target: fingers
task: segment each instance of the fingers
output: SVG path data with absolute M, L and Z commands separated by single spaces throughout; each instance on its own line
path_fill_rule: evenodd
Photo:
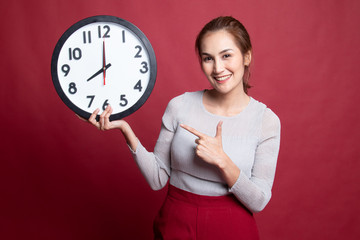
M 219 121 L 218 125 L 217 126 L 216 136 L 215 137 L 219 138 L 220 137 L 221 139 L 222 135 L 222 127 L 223 121 Z
M 180 124 L 180 126 L 191 133 L 200 138 L 203 138 L 207 136 L 207 135 L 200 132 L 193 128 L 183 124 Z M 223 121 L 219 121 L 218 125 L 217 126 L 216 133 L 215 137 L 221 137 L 222 135 L 222 127 Z
M 100 116 L 99 122 L 100 126 L 100 129 L 103 130 L 108 130 L 109 125 L 110 121 L 109 118 L 112 112 L 112 108 L 109 104 Z
M 99 121 L 96 120 L 97 115 L 99 114 L 100 110 L 99 108 L 94 111 L 91 115 L 87 121 L 96 127 L 101 130 L 105 130 L 109 129 L 110 120 L 109 119 L 113 111 L 112 107 L 109 104 L 106 109 L 102 112 L 99 118 Z M 80 119 L 82 118 L 80 117 L 79 117 Z
M 98 128 L 100 128 L 100 124 L 96 121 L 96 117 L 100 110 L 100 109 L 97 108 L 91 115 L 88 120 L 89 123 L 90 121 L 90 123 Z
M 193 128 L 183 124 L 180 124 L 180 126 L 191 133 L 200 138 L 203 137 L 207 136 L 206 135 L 200 132 Z

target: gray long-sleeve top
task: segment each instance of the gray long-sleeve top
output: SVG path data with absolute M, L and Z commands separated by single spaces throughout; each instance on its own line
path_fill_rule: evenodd
M 219 196 L 233 193 L 238 200 L 254 213 L 262 210 L 270 200 L 280 143 L 280 120 L 268 107 L 252 98 L 244 110 L 237 115 L 230 117 L 218 116 L 207 111 L 203 105 L 202 100 L 204 91 L 197 91 L 183 94 L 171 100 L 167 107 L 162 120 L 162 127 L 153 153 L 149 152 L 139 143 L 136 152 L 132 153 L 142 173 L 153 190 L 163 189 L 170 177 L 170 184 L 176 187 L 200 195 Z M 217 168 L 205 162 L 195 155 L 196 141 L 197 137 L 180 127 L 180 124 L 188 125 L 205 134 L 215 137 L 217 124 L 221 120 L 223 121 L 222 130 L 222 142 L 224 151 L 240 169 L 240 174 L 235 184 L 230 189 L 226 184 Z

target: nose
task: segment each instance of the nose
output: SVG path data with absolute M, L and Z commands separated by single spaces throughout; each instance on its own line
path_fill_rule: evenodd
M 224 66 L 222 62 L 223 61 L 217 60 L 215 60 L 214 63 L 213 68 L 213 72 L 214 74 L 218 74 L 224 71 Z

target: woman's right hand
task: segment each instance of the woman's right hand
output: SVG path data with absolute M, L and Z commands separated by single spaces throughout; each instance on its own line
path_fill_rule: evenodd
M 98 129 L 103 131 L 113 129 L 120 129 L 124 136 L 128 144 L 133 151 L 137 151 L 136 150 L 138 144 L 138 140 L 136 136 L 127 122 L 123 120 L 118 120 L 112 121 L 111 122 L 109 118 L 113 110 L 111 106 L 109 104 L 107 107 L 100 116 L 99 121 L 96 120 L 96 116 L 97 116 L 100 110 L 101 109 L 96 109 L 89 118 L 88 120 L 84 119 L 79 116 L 78 117 L 83 120 L 88 122 L 93 125 Z
M 100 110 L 101 109 L 96 109 L 92 114 L 88 120 L 89 123 L 93 125 L 100 130 L 104 131 L 107 130 L 114 129 L 118 129 L 122 130 L 122 126 L 124 125 L 125 121 L 123 120 L 110 121 L 109 118 L 113 110 L 111 106 L 109 104 L 107 107 L 100 116 L 99 121 L 96 120 L 96 116 L 97 116 Z

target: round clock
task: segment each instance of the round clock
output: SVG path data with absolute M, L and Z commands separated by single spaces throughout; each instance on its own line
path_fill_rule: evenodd
M 143 105 L 150 95 L 155 84 L 157 69 L 155 54 L 150 42 L 141 30 L 128 21 L 112 16 L 103 15 L 86 18 L 76 23 L 66 30 L 57 43 L 52 56 L 51 65 L 52 80 L 58 94 L 64 103 L 79 116 L 88 119 L 94 110 L 98 108 L 104 110 L 110 104 L 114 110 L 109 120 L 121 119 L 133 113 Z

